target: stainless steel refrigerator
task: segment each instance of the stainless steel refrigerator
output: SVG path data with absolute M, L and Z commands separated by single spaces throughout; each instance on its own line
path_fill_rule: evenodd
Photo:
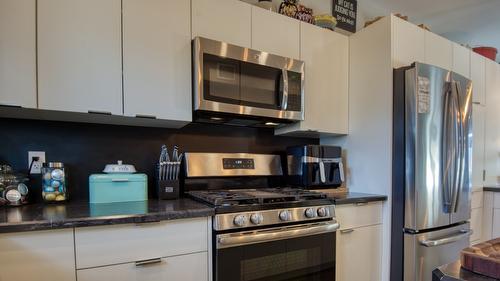
M 450 71 L 426 64 L 414 63 L 412 66 L 394 70 L 393 170 L 391 276 L 391 281 L 425 281 L 432 280 L 432 270 L 439 266 L 459 259 L 460 250 L 468 246 L 471 233 L 469 222 L 470 217 L 472 136 L 472 82 L 466 78 Z

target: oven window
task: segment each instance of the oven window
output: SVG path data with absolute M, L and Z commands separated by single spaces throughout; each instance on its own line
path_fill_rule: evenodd
M 295 238 L 257 244 L 253 244 L 217 250 L 216 259 L 216 281 L 222 281 L 327 281 L 335 280 L 335 233 L 325 234 Z

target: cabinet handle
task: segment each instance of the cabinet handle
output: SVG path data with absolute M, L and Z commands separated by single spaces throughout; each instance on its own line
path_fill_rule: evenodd
M 113 179 L 110 181 L 115 182 L 129 182 L 129 179 L 124 179 L 126 178 L 122 179 Z
M 146 115 L 140 114 L 136 114 L 136 118 L 152 119 L 157 119 L 157 117 L 153 115 Z
M 162 261 L 162 259 L 160 258 L 154 258 L 156 259 L 152 259 L 137 261 L 135 263 L 136 267 L 146 266 L 161 263 Z
M 343 229 L 345 230 L 340 230 L 341 235 L 342 234 L 346 234 L 354 232 L 354 229 Z
M 369 203 L 364 202 L 360 202 L 355 204 L 357 205 L 355 206 L 364 206 L 368 204 Z
M 93 114 L 109 115 L 112 115 L 112 113 L 108 111 L 102 111 L 88 110 L 88 113 Z
M 9 104 L 0 103 L 0 106 L 5 107 L 17 108 L 21 108 L 23 107 L 19 105 Z

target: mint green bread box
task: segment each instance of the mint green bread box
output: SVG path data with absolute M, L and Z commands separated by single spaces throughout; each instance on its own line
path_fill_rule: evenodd
M 143 201 L 148 200 L 147 179 L 147 175 L 138 173 L 111 173 L 107 174 L 94 174 L 89 177 L 89 203 L 115 203 L 120 202 Z

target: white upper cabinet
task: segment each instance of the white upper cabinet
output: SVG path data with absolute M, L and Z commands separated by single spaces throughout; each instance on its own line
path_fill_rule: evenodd
M 470 74 L 473 85 L 473 102 L 478 103 L 485 105 L 485 67 L 486 58 L 474 52 L 471 52 L 470 59 Z
M 300 21 L 295 19 L 266 10 L 259 7 L 253 6 L 252 9 L 252 48 L 257 50 L 271 53 L 286 57 L 298 59 L 300 56 Z
M 33 108 L 37 108 L 36 83 L 36 0 L 0 0 L 0 104 Z
M 486 173 L 485 182 L 485 186 L 500 184 L 500 127 L 498 123 L 500 119 L 500 65 L 494 61 L 486 60 L 486 106 L 485 129 L 485 167 Z
M 251 20 L 252 6 L 245 2 L 234 0 L 192 0 L 192 38 L 199 36 L 232 44 L 244 47 L 251 47 Z
M 348 37 L 341 34 L 306 23 L 301 23 L 301 58 L 305 63 L 305 120 L 276 130 L 276 134 L 302 135 L 307 136 L 347 134 L 348 130 L 348 83 L 349 61 L 349 48 Z
M 393 60 L 393 64 L 394 68 L 408 66 L 415 62 L 425 62 L 425 57 L 424 45 L 425 39 L 425 31 L 421 28 L 409 22 L 394 16 L 392 16 L 394 49 Z
M 453 49 L 453 63 L 452 68 L 451 70 L 465 77 L 470 79 L 471 75 L 471 60 L 470 58 L 471 52 L 468 48 L 464 47 L 459 44 L 455 43 L 452 43 Z
M 428 31 L 425 31 L 425 63 L 443 68 L 444 69 L 451 70 L 453 65 L 453 49 L 452 42 L 447 39 Z
M 121 0 L 38 0 L 38 87 L 39 108 L 44 109 L 80 112 L 87 112 L 91 111 L 118 114 L 122 114 L 122 79 L 121 26 Z
M 485 133 L 484 129 L 485 123 L 485 111 L 484 106 L 477 104 L 473 104 L 473 143 L 472 176 L 472 188 L 483 187 L 483 177 L 484 163 Z
M 190 2 L 182 0 L 123 0 L 123 56 L 124 114 L 128 116 L 149 117 L 179 121 L 190 122 L 192 117 L 191 66 Z

